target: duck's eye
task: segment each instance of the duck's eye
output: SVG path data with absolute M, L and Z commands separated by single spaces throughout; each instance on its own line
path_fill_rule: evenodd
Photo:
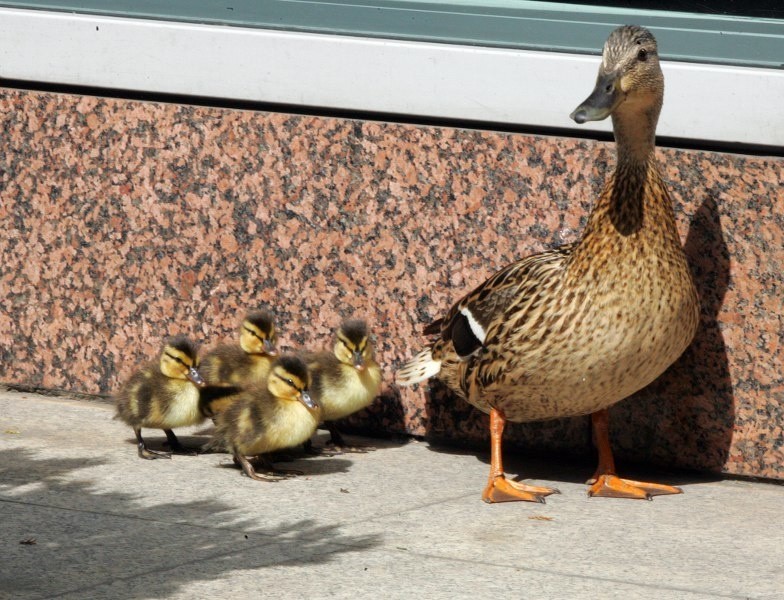
M 639 61 L 646 61 L 647 59 L 647 51 L 644 49 L 640 49 L 637 54 L 637 57 Z

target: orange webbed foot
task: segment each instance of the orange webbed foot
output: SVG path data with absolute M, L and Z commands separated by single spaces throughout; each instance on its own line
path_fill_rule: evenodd
M 505 476 L 501 475 L 490 479 L 487 486 L 483 492 L 482 497 L 483 501 L 487 503 L 492 503 L 516 501 L 521 501 L 545 503 L 545 497 L 552 494 L 560 494 L 559 490 L 552 488 L 533 486 L 508 480 Z
M 681 488 L 667 485 L 623 479 L 613 474 L 602 474 L 591 479 L 587 483 L 592 484 L 588 491 L 589 496 L 653 500 L 653 496 L 662 495 L 679 494 L 683 493 Z

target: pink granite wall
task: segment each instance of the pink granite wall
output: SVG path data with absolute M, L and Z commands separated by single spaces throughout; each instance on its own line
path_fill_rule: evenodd
M 141 362 L 156 353 L 162 336 L 185 331 L 207 345 L 233 337 L 238 318 L 248 308 L 266 304 L 277 313 L 283 346 L 325 347 L 342 316 L 367 317 L 377 337 L 378 358 L 387 373 L 382 397 L 353 423 L 374 432 L 402 432 L 476 442 L 486 439 L 486 417 L 438 387 L 400 391 L 392 384 L 392 371 L 421 346 L 418 330 L 460 294 L 509 261 L 575 237 L 613 160 L 611 145 L 564 138 L 552 138 L 1 90 L 0 95 L 0 220 L 0 382 L 101 394 L 109 393 Z M 656 383 L 613 409 L 613 433 L 619 456 L 670 465 L 784 479 L 784 379 L 782 375 L 784 276 L 784 160 L 664 149 L 659 154 L 675 198 L 679 223 L 703 301 L 702 326 L 692 349 Z M 525 447 L 591 452 L 586 418 L 509 427 L 507 439 Z

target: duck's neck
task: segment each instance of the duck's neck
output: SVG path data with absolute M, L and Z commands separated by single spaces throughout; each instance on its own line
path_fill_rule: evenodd
M 594 208 L 585 232 L 586 236 L 594 232 L 603 235 L 614 233 L 625 237 L 640 231 L 645 225 L 659 218 L 659 211 L 672 211 L 667 193 L 659 178 L 655 162 L 655 131 L 661 105 L 661 101 L 642 106 L 623 103 L 613 114 L 612 118 L 617 150 L 617 162 L 615 170 Z
M 617 147 L 618 161 L 618 167 L 633 167 L 641 165 L 647 165 L 653 158 L 655 147 L 655 133 L 661 106 L 661 97 L 647 101 L 644 105 L 640 102 L 635 103 L 627 101 L 618 106 L 612 116 L 613 130 Z

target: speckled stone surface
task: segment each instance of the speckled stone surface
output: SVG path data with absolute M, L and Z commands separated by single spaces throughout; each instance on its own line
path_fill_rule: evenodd
M 370 432 L 401 432 L 479 444 L 487 439 L 486 417 L 437 386 L 400 390 L 392 383 L 393 370 L 421 348 L 420 328 L 460 295 L 509 261 L 575 238 L 614 159 L 612 145 L 588 141 L 26 92 L 0 91 L 0 220 L 0 382 L 99 394 L 111 393 L 139 362 L 154 356 L 163 336 L 185 331 L 207 346 L 232 337 L 244 310 L 266 304 L 278 315 L 281 346 L 326 348 L 341 317 L 366 317 L 377 337 L 377 358 L 386 372 L 382 396 L 351 423 Z M 618 457 L 713 471 L 784 479 L 784 377 L 782 373 L 784 293 L 784 159 L 662 149 L 658 154 L 674 197 L 678 221 L 703 303 L 701 328 L 691 349 L 656 383 L 612 409 L 612 435 Z M 522 448 L 591 453 L 588 419 L 510 425 L 506 440 Z

